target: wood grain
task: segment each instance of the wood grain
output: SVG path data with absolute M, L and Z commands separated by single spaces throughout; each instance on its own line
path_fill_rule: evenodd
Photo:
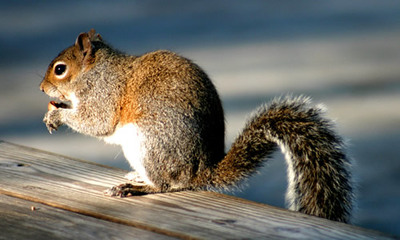
M 92 217 L 100 221 L 131 227 L 135 230 L 141 229 L 145 231 L 183 239 L 217 239 L 274 238 L 279 239 L 283 238 L 294 239 L 302 238 L 315 239 L 371 239 L 375 238 L 388 239 L 393 238 L 382 233 L 306 215 L 300 213 L 256 203 L 218 193 L 201 191 L 197 192 L 185 192 L 158 194 L 124 198 L 115 198 L 104 196 L 103 191 L 107 188 L 125 181 L 124 177 L 126 171 L 66 157 L 4 142 L 0 142 L 0 193 L 33 202 L 60 209 L 69 212 Z M 76 231 L 86 231 L 78 227 Z
M 68 211 L 29 201 L 0 194 L 0 214 L 1 218 L 0 225 L 0 239 L 28 239 L 32 240 L 53 239 L 85 239 L 89 240 L 106 239 L 173 239 L 173 238 L 163 235 L 124 225 L 102 220 Z

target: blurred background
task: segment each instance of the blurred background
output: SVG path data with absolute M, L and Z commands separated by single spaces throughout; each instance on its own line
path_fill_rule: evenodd
M 291 93 L 295 95 L 305 94 L 312 97 L 316 103 L 323 102 L 329 110 L 328 117 L 336 119 L 338 131 L 347 139 L 350 155 L 354 160 L 353 172 L 358 185 L 357 208 L 354 214 L 354 224 L 360 226 L 385 232 L 400 235 L 400 43 L 400 3 L 396 0 L 383 0 L 289 1 L 285 0 L 261 1 L 161 1 L 6 1 L 0 0 L 0 139 L 121 168 L 130 169 L 119 147 L 108 145 L 98 140 L 75 133 L 64 127 L 53 135 L 49 135 L 42 121 L 49 99 L 38 87 L 51 60 L 63 49 L 72 44 L 79 33 L 94 28 L 113 46 L 128 53 L 137 55 L 159 49 L 169 49 L 187 57 L 203 67 L 213 80 L 221 96 L 226 113 L 228 147 L 243 126 L 247 115 L 259 105 L 276 97 Z M 274 159 L 255 176 L 250 179 L 240 192 L 228 193 L 244 198 L 276 206 L 285 207 L 284 198 L 286 186 L 286 167 L 281 153 L 276 153 Z

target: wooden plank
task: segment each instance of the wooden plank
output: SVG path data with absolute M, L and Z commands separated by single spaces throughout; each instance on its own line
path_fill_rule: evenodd
M 166 235 L 185 239 L 198 238 L 212 239 L 241 238 L 287 238 L 291 239 L 306 238 L 355 239 L 370 239 L 374 238 L 391 239 L 391 237 L 382 233 L 306 215 L 300 213 L 256 203 L 212 192 L 185 192 L 158 194 L 125 198 L 112 198 L 103 195 L 102 190 L 125 181 L 122 177 L 128 172 L 121 170 L 24 147 L 0 141 L 0 193 L 36 202 L 101 219 Z
M 32 240 L 53 239 L 85 239 L 89 240 L 106 239 L 173 239 L 173 238 L 136 228 L 120 224 L 102 220 L 68 211 L 29 201 L 0 194 L 0 230 L 0 239 L 28 239 Z M 34 210 L 30 209 L 34 206 Z

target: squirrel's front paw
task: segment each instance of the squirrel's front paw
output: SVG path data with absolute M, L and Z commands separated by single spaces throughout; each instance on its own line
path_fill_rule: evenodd
M 60 114 L 58 110 L 51 110 L 53 111 L 48 111 L 45 115 L 43 122 L 45 123 L 48 130 L 51 135 L 53 130 L 57 131 L 58 127 L 62 125 Z

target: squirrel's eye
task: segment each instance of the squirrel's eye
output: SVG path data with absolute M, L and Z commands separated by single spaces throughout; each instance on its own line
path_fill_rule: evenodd
M 60 76 L 64 74 L 66 70 L 67 66 L 64 64 L 57 64 L 54 69 L 55 74 L 58 76 Z

